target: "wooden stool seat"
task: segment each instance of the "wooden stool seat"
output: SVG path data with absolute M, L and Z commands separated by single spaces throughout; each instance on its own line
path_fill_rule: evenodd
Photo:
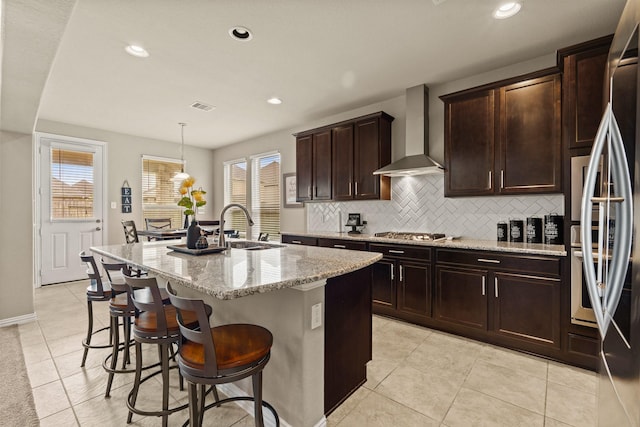
M 217 367 L 221 371 L 240 368 L 257 363 L 269 353 L 273 342 L 273 337 L 270 331 L 260 326 L 248 324 L 229 324 L 210 329 L 215 347 Z M 182 345 L 180 356 L 183 362 L 192 368 L 204 370 L 205 356 L 204 345 L 191 341 L 184 341 Z
M 133 323 L 137 331 L 147 333 L 159 332 L 158 331 L 157 313 L 150 311 L 140 313 Z M 171 305 L 163 305 L 166 323 L 166 328 L 170 336 L 179 334 L 179 326 L 176 317 L 177 312 L 175 307 Z M 197 319 L 194 313 L 184 313 L 184 318 L 186 323 L 192 325 L 197 325 Z
M 123 311 L 128 309 L 130 305 L 128 297 L 129 296 L 125 293 L 126 294 L 120 294 L 111 299 L 110 303 L 110 307 L 111 309 L 115 309 Z

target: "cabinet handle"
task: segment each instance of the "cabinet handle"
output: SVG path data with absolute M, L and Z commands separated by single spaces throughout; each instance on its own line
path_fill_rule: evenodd
M 488 259 L 482 258 L 478 258 L 477 260 L 478 262 L 491 263 L 496 264 L 500 264 L 500 260 Z
M 349 185 L 349 191 L 348 195 L 351 196 L 352 196 L 352 188 L 353 184 L 350 180 Z
M 345 245 L 335 244 L 334 243 L 333 247 L 336 248 L 346 249 L 346 246 Z
M 391 249 L 387 252 L 395 254 L 403 254 L 406 252 L 402 250 L 395 250 Z
M 311 186 L 308 186 L 308 198 L 311 198 L 312 197 L 312 193 Z
M 484 275 L 482 278 L 482 295 L 485 296 L 486 294 L 486 278 Z
M 319 196 L 318 195 L 318 191 L 317 186 L 314 186 L 314 189 L 315 197 Z
M 301 244 L 303 243 L 299 240 L 292 240 L 291 243 L 294 244 Z
M 403 267 L 401 264 L 399 267 L 400 276 L 399 278 L 400 282 L 403 282 Z
M 498 294 L 498 278 L 496 278 L 498 277 L 494 278 L 494 286 L 495 292 L 495 296 L 497 299 L 499 295 Z
M 358 195 L 358 183 L 356 180 L 355 185 L 355 195 Z
M 504 170 L 501 170 L 501 183 L 500 187 L 501 189 L 504 188 Z
M 492 173 L 491 169 L 488 173 L 488 181 L 489 189 L 491 189 L 493 188 L 492 183 Z
M 393 281 L 395 277 L 394 274 L 394 264 L 390 264 L 390 276 L 392 281 Z

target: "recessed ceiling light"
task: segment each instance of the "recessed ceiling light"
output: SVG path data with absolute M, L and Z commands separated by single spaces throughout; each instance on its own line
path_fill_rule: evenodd
M 513 16 L 517 14 L 521 10 L 522 6 L 522 1 L 512 1 L 501 4 L 494 12 L 492 16 L 496 19 L 505 19 Z
M 267 100 L 268 103 L 274 105 L 278 105 L 282 104 L 282 100 L 280 98 L 276 97 L 272 97 Z
M 147 57 L 149 56 L 149 52 L 142 47 L 138 45 L 129 45 L 125 47 L 125 51 L 129 54 L 133 56 L 140 57 Z
M 234 39 L 240 41 L 247 41 L 251 40 L 253 36 L 249 29 L 245 27 L 240 26 L 236 26 L 229 29 L 229 35 Z

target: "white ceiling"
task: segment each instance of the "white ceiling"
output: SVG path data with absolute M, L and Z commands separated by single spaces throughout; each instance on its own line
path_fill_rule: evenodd
M 404 89 L 421 83 L 436 85 L 554 52 L 558 48 L 613 33 L 625 0 L 525 0 L 522 11 L 512 19 L 496 20 L 490 15 L 502 0 L 447 0 L 436 6 L 433 0 L 186 0 L 78 0 L 63 36 L 41 100 L 38 118 L 175 142 L 180 142 L 179 121 L 188 123 L 184 136 L 188 145 L 219 147 L 404 94 Z M 250 42 L 236 42 L 227 33 L 236 24 L 249 28 L 255 36 Z M 129 43 L 142 44 L 151 54 L 145 60 L 127 55 L 123 48 Z M 189 107 L 196 100 L 217 106 L 212 112 L 203 112 Z M 282 97 L 284 103 L 276 107 L 265 103 L 270 96 Z

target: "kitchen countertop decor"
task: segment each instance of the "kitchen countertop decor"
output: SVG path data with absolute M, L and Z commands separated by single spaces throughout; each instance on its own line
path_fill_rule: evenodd
M 432 241 L 426 240 L 402 240 L 383 237 L 378 237 L 372 234 L 364 234 L 352 235 L 347 233 L 329 232 L 291 233 L 283 232 L 282 235 L 294 235 L 321 238 L 341 239 L 394 244 L 410 245 L 429 246 L 440 248 L 477 250 L 526 254 L 535 255 L 544 255 L 564 257 L 567 253 L 564 245 L 554 245 L 527 243 L 505 242 L 499 242 L 492 240 L 482 240 L 461 238 Z
M 292 287 L 342 275 L 370 265 L 382 258 L 381 254 L 369 252 L 351 251 L 346 255 L 344 251 L 327 248 L 291 245 L 255 251 L 231 248 L 222 253 L 196 256 L 176 252 L 167 248 L 167 241 L 90 247 L 94 253 L 141 268 L 172 282 L 177 283 L 223 300 L 230 299 Z

